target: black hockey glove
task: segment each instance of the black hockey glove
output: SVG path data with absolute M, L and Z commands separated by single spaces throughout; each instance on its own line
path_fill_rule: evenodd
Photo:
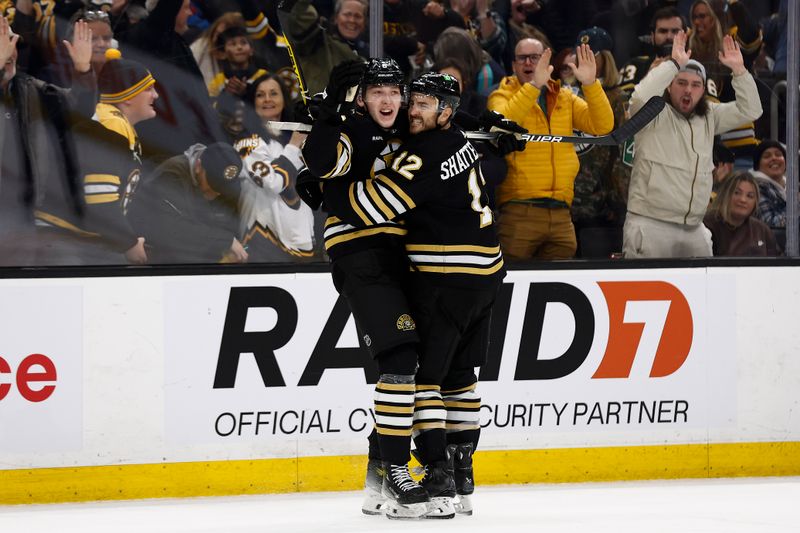
M 336 123 L 340 122 L 340 106 L 346 102 L 348 91 L 353 87 L 358 85 L 366 68 L 366 64 L 360 60 L 349 60 L 336 65 L 331 71 L 328 84 L 326 88 L 326 95 L 318 107 L 318 113 L 319 119 L 327 122 Z
M 332 99 L 337 105 L 345 102 L 348 90 L 359 84 L 366 68 L 366 64 L 361 60 L 347 60 L 335 66 L 331 71 L 328 84 L 326 88 L 327 99 Z
M 514 133 L 502 133 L 493 141 L 491 143 L 499 155 L 504 156 L 516 151 L 524 151 L 527 145 L 527 141 L 517 138 Z
M 507 119 L 501 114 L 494 111 L 484 110 L 478 118 L 482 130 L 487 132 L 500 131 L 514 133 L 528 133 L 528 130 L 511 120 Z
M 312 112 L 313 109 L 312 104 L 312 99 L 310 99 L 306 102 L 299 100 L 294 103 L 292 110 L 292 116 L 295 121 L 312 126 L 316 117 Z
M 321 181 L 306 168 L 300 171 L 296 179 L 295 188 L 299 197 L 313 210 L 318 210 L 323 202 L 323 195 L 321 187 Z

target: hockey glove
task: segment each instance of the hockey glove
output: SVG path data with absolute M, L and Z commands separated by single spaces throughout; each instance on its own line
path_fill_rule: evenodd
M 323 202 L 323 195 L 321 187 L 321 181 L 306 168 L 300 171 L 296 179 L 295 188 L 299 197 L 313 210 L 318 210 Z
M 526 140 L 518 139 L 514 133 L 502 133 L 493 141 L 491 143 L 499 155 L 504 156 L 516 151 L 524 151 L 527 145 Z
M 336 65 L 331 71 L 328 84 L 326 88 L 326 95 L 323 101 L 319 104 L 318 111 L 319 119 L 332 123 L 336 123 L 341 121 L 340 114 L 340 106 L 347 101 L 347 97 L 348 93 L 353 87 L 358 85 L 363 75 L 366 65 L 362 60 L 349 60 Z
M 498 131 L 513 133 L 528 133 L 528 130 L 511 120 L 507 119 L 501 114 L 494 111 L 484 110 L 478 118 L 482 130 L 487 132 Z
M 335 66 L 331 71 L 328 84 L 326 88 L 327 99 L 332 99 L 337 105 L 345 102 L 348 91 L 353 87 L 358 85 L 366 69 L 366 64 L 361 60 L 347 60 Z
M 306 102 L 299 100 L 293 105 L 292 112 L 292 116 L 296 121 L 304 124 L 313 125 L 315 119 L 316 119 L 313 97 Z

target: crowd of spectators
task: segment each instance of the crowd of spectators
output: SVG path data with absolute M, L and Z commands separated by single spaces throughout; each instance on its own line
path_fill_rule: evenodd
M 293 186 L 305 164 L 299 153 L 305 136 L 272 128 L 271 121 L 308 120 L 306 100 L 325 90 L 332 67 L 348 59 L 369 57 L 368 0 L 0 0 L 0 266 L 254 262 L 291 262 L 323 259 L 321 213 L 311 211 L 298 197 Z M 536 134 L 601 136 L 622 125 L 651 96 L 663 96 L 668 105 L 644 131 L 619 146 L 529 143 L 525 150 L 484 165 L 504 253 L 509 261 L 607 257 L 672 257 L 724 255 L 778 255 L 782 248 L 771 233 L 786 227 L 786 204 L 798 196 L 786 188 L 786 158 L 782 126 L 769 123 L 775 85 L 787 76 L 787 0 L 384 0 L 383 42 L 385 54 L 396 60 L 409 80 L 430 70 L 452 74 L 461 85 L 461 112 L 475 117 L 487 109 L 497 111 Z

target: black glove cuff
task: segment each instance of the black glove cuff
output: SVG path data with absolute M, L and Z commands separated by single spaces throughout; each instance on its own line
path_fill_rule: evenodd
M 321 103 L 316 112 L 316 118 L 321 121 L 329 125 L 334 126 L 342 124 L 342 119 L 341 114 L 338 110 L 338 105 L 326 100 Z

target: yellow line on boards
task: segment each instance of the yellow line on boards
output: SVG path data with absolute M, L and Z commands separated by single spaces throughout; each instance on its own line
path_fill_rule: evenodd
M 363 488 L 366 460 L 365 456 L 321 456 L 298 458 L 56 468 L 0 470 L 0 504 L 45 503 L 178 497 L 354 490 Z M 494 450 L 479 451 L 475 457 L 475 476 L 478 485 L 607 481 L 622 480 L 728 477 L 800 476 L 800 442 L 768 442 L 759 443 L 703 444 L 498 451 Z

